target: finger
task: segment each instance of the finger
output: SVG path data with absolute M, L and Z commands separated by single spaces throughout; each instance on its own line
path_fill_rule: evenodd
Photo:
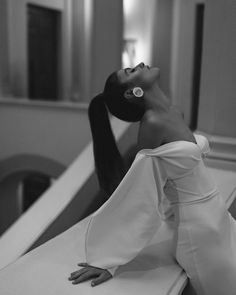
M 92 279 L 91 286 L 93 287 L 102 283 L 110 279 L 111 277 L 112 279 L 112 275 L 111 274 L 107 272 L 103 272 L 99 277 L 93 280 Z
M 97 270 L 92 270 L 88 271 L 80 276 L 74 280 L 73 280 L 72 284 L 77 284 L 88 280 L 96 277 L 100 274 L 99 273 Z
M 73 280 L 89 270 L 89 268 L 85 268 L 81 269 L 72 273 L 71 274 L 69 278 L 67 279 L 72 280 Z
M 87 267 L 89 265 L 86 263 L 79 263 L 78 266 Z
M 84 267 L 84 268 L 77 270 L 76 271 L 71 273 L 71 275 L 73 275 L 79 273 L 84 273 L 82 272 L 86 271 L 90 269 L 88 267 Z

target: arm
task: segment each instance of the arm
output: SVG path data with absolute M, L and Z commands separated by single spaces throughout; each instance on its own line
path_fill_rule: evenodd
M 157 230 L 161 223 L 161 219 L 158 210 L 158 194 L 160 194 L 162 185 L 161 179 L 156 179 L 153 172 L 153 159 L 142 154 L 138 154 L 131 168 L 109 200 L 100 208 L 93 215 L 88 226 L 86 236 L 86 255 L 87 269 L 81 270 L 82 272 L 90 270 L 83 280 L 91 279 L 93 275 L 99 274 L 99 276 L 103 276 L 104 280 L 110 278 L 111 274 L 107 270 L 113 271 L 119 266 L 127 263 L 138 255 L 141 250 L 147 245 Z

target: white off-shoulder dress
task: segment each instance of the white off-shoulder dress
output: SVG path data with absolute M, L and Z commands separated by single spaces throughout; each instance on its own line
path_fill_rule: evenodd
M 196 135 L 197 144 L 186 141 L 176 141 L 166 144 L 154 149 L 145 149 L 138 153 L 131 167 L 122 181 L 110 198 L 101 208 L 92 215 L 87 228 L 85 248 L 87 263 L 94 266 L 107 269 L 113 274 L 117 267 L 125 264 L 137 256 L 140 251 L 149 244 L 153 236 L 158 230 L 162 222 L 174 222 L 175 233 L 173 240 L 173 251 L 177 261 L 186 272 L 194 289 L 198 295 L 231 295 L 236 294 L 236 222 L 227 210 L 225 204 L 220 195 L 215 184 L 204 165 L 203 157 L 209 150 L 209 145 L 207 139 L 200 135 Z

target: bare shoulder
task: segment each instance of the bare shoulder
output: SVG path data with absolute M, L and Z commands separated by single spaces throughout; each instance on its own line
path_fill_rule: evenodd
M 165 129 L 165 125 L 162 119 L 156 116 L 151 116 L 144 118 L 140 125 L 140 127 L 138 137 L 138 148 L 141 149 L 151 149 L 155 148 L 159 146 L 163 143 L 164 139 Z

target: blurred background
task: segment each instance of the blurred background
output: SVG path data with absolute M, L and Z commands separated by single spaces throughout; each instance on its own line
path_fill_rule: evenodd
M 4 233 L 15 221 L 26 213 L 40 196 L 59 181 L 66 181 L 60 178 L 77 160 L 91 142 L 91 137 L 87 114 L 88 103 L 94 95 L 102 91 L 106 77 L 112 72 L 123 67 L 131 67 L 141 62 L 160 67 L 161 72 L 160 85 L 170 98 L 183 112 L 185 121 L 193 130 L 204 134 L 209 138 L 212 148 L 211 158 L 216 166 L 224 162 L 230 165 L 236 161 L 236 32 L 236 4 L 235 0 L 84 0 L 0 0 L 0 197 L 0 234 Z M 86 181 L 74 190 L 65 206 L 67 212 L 61 217 L 61 221 L 39 244 L 68 227 L 85 216 L 101 204 L 92 197 L 97 194 L 98 188 L 93 168 Z M 127 129 L 120 144 L 121 150 L 125 153 L 135 141 L 137 129 L 135 126 Z M 87 161 L 79 164 L 71 177 L 76 181 L 85 171 L 92 161 L 92 156 L 88 156 Z M 73 217 L 72 210 L 77 217 L 67 222 L 68 216 Z M 49 192 L 44 199 L 46 204 L 52 193 Z M 70 187 L 71 183 L 63 182 L 62 187 Z M 95 205 L 92 209 L 88 209 L 93 201 Z M 85 197 L 78 197 L 79 190 Z M 69 199 L 74 201 L 69 206 Z

